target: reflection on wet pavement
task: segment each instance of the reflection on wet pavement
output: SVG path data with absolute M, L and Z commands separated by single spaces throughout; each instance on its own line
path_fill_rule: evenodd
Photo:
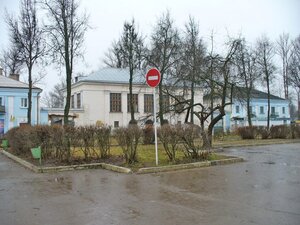
M 223 153 L 244 157 L 246 162 L 229 165 L 163 173 L 142 175 L 131 174 L 125 175 L 99 169 L 95 170 L 73 171 L 58 173 L 36 174 L 23 168 L 17 164 L 0 155 L 0 211 L 1 225 L 66 224 L 118 224 L 122 225 L 147 224 L 171 224 L 221 224 L 297 224 L 300 220 L 300 144 L 289 144 L 257 147 L 225 149 Z

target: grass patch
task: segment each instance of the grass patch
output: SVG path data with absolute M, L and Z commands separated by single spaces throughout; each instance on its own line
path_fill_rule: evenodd
M 156 165 L 155 150 L 155 146 L 153 145 L 139 145 L 138 148 L 138 162 L 129 165 L 123 162 L 119 163 L 118 165 L 130 168 L 134 170 L 137 169 L 145 167 L 155 167 Z M 174 162 L 170 162 L 167 155 L 163 149 L 163 146 L 160 144 L 158 144 L 158 156 L 159 166 L 163 166 L 170 165 L 185 163 L 195 162 L 197 161 L 192 161 L 186 158 L 183 152 L 183 151 L 178 150 L 176 154 L 176 156 L 177 160 Z M 120 146 L 115 145 L 111 147 L 110 152 L 111 156 L 119 156 L 124 155 Z M 208 160 L 210 161 L 214 160 L 218 160 L 226 158 L 226 156 L 218 155 L 220 154 L 211 153 Z M 83 152 L 78 149 L 76 149 L 73 153 L 73 157 L 76 158 L 83 158 Z

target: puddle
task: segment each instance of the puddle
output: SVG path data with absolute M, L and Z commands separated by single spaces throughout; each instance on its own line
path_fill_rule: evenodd
M 272 161 L 267 161 L 262 163 L 266 164 L 270 164 L 271 165 L 276 163 Z

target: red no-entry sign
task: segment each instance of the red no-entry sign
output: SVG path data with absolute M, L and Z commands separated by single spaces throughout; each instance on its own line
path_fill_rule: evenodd
M 161 75 L 159 71 L 159 70 L 155 69 L 157 68 L 153 68 L 149 70 L 146 75 L 146 81 L 148 85 L 149 86 L 153 88 L 154 88 L 159 84 L 161 79 Z

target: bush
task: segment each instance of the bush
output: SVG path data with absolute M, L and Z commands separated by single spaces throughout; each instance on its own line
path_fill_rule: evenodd
M 197 142 L 197 138 L 199 141 L 200 137 L 200 131 L 198 126 L 191 124 L 186 124 L 182 126 L 181 139 L 183 140 L 184 152 L 185 156 L 190 159 L 196 159 L 207 160 L 209 155 L 209 151 L 207 151 L 201 150 L 200 141 L 198 145 Z
M 182 131 L 181 126 L 177 125 L 178 126 L 174 126 L 166 124 L 159 129 L 158 130 L 158 136 L 163 145 L 165 151 L 170 161 L 174 162 L 176 159 L 176 154 L 178 147 L 178 145 L 181 139 L 181 133 Z
M 117 141 L 121 148 L 122 148 L 125 159 L 127 164 L 132 164 L 138 161 L 137 156 L 137 147 L 140 139 L 142 135 L 142 132 L 140 128 L 136 125 L 130 125 L 126 128 L 119 128 L 115 130 L 115 136 Z
M 240 135 L 242 139 L 255 139 L 257 131 L 257 129 L 255 127 L 251 126 L 246 126 L 244 127 L 238 127 L 237 129 L 238 135 Z
M 95 126 L 81 126 L 77 128 L 79 142 L 78 148 L 79 146 L 84 156 L 84 158 L 86 161 L 90 160 L 93 156 L 94 155 L 98 158 L 100 158 L 100 156 L 95 149 L 95 135 L 94 137 L 95 131 Z
M 143 143 L 146 144 L 153 144 L 155 140 L 155 137 L 153 124 L 146 124 L 144 129 L 143 130 Z
M 257 133 L 261 138 L 262 139 L 268 139 L 270 134 L 268 129 L 266 128 L 268 127 L 258 127 L 257 129 Z
M 285 125 L 280 125 L 278 126 L 272 126 L 270 129 L 270 137 L 273 138 L 280 138 L 284 139 L 288 137 L 289 133 L 289 128 Z
M 52 136 L 51 138 L 52 133 L 51 131 L 51 127 L 44 125 L 39 125 L 34 127 L 33 128 L 33 129 L 37 138 L 36 146 L 35 147 L 39 146 L 42 148 L 43 152 L 42 156 L 44 160 L 50 157 L 51 157 L 52 151 L 52 146 L 51 141 L 52 143 Z
M 66 126 L 65 127 L 58 125 L 54 125 L 49 128 L 51 131 L 51 142 L 50 142 L 52 146 L 52 156 L 59 161 L 65 161 L 69 162 L 71 159 L 71 138 L 74 133 L 73 134 L 75 128 L 74 127 Z M 42 151 L 43 153 L 43 148 Z
M 300 125 L 296 124 L 291 124 L 291 138 L 295 139 L 296 138 L 300 138 Z
M 23 126 L 21 127 L 16 127 L 9 130 L 6 134 L 6 136 L 9 142 L 10 146 L 17 155 L 21 154 L 26 155 L 30 154 L 30 149 L 38 146 L 38 137 L 36 136 L 36 132 L 34 132 L 34 129 L 30 126 Z
M 95 130 L 95 138 L 97 142 L 97 145 L 100 151 L 100 156 L 101 158 L 105 158 L 109 157 L 110 153 L 110 143 L 111 127 L 107 126 L 97 126 Z

